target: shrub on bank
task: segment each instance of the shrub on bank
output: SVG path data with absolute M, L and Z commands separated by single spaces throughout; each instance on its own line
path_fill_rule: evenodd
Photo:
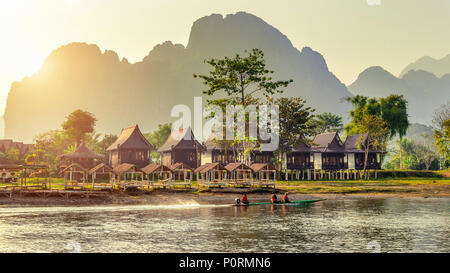
M 419 170 L 380 170 L 376 173 L 378 173 L 378 178 L 397 178 L 418 177 L 438 178 L 442 178 L 442 175 L 438 173 L 433 171 Z

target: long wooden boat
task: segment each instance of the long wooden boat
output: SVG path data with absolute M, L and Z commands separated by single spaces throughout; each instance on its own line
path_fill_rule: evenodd
M 326 199 L 314 199 L 312 200 L 302 200 L 292 201 L 288 203 L 284 203 L 282 202 L 278 203 L 264 202 L 260 203 L 238 204 L 231 204 L 231 206 L 245 206 L 264 205 L 293 205 L 308 204 L 317 202 L 325 200 Z

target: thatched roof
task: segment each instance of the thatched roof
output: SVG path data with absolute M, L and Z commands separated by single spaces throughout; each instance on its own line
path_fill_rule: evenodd
M 104 163 L 101 163 L 96 166 L 90 169 L 89 172 L 90 175 L 94 173 L 100 171 L 98 170 L 102 170 L 102 172 L 112 172 L 113 170 L 112 168 Z
M 120 175 L 126 172 L 128 172 L 134 170 L 139 172 L 142 171 L 133 164 L 128 163 L 124 163 L 117 166 L 113 169 L 113 171 L 116 175 Z
M 60 158 L 75 159 L 83 158 L 94 159 L 104 159 L 105 156 L 100 154 L 98 154 L 89 149 L 84 143 L 81 143 L 75 150 L 75 151 L 65 154 L 59 156 Z
M 122 130 L 120 135 L 116 141 L 109 147 L 108 146 L 107 151 L 111 151 L 119 149 L 119 147 L 122 149 L 139 149 L 154 150 L 153 145 L 148 142 L 139 129 L 138 125 L 134 125 L 136 126 L 129 127 Z
M 365 133 L 363 134 L 359 134 L 351 135 L 347 136 L 347 137 L 344 144 L 346 152 L 363 153 L 364 151 L 364 147 L 367 143 L 368 139 L 368 135 L 369 134 Z M 374 150 L 373 147 L 369 147 L 369 152 L 375 152 L 379 153 L 383 151 Z M 358 148 L 358 142 L 362 139 L 361 144 L 363 144 L 361 148 Z
M 272 165 L 265 163 L 254 163 L 249 167 L 251 168 L 253 172 L 258 172 L 262 170 L 275 170 L 275 169 Z
M 168 167 L 173 171 L 178 170 L 192 170 L 190 166 L 184 163 L 175 163 Z
M 22 165 L 14 164 L 0 164 L 0 170 L 4 170 L 2 169 L 9 170 L 14 169 L 14 170 L 18 169 L 22 169 L 23 167 Z
M 319 134 L 315 136 L 313 142 L 313 146 L 311 147 L 311 151 L 318 152 L 343 152 L 345 151 L 344 146 L 337 132 L 333 132 L 331 133 L 327 133 Z
M 202 174 L 207 172 L 213 169 L 224 170 L 226 170 L 223 166 L 216 162 L 217 163 L 207 163 L 199 167 L 195 170 L 196 173 L 200 173 Z
M 150 164 L 143 168 L 142 167 L 142 171 L 146 174 L 150 174 L 154 172 L 161 171 L 171 171 L 169 172 L 173 171 L 168 167 L 164 165 L 156 164 Z
M 84 172 L 88 171 L 88 170 L 79 164 L 75 163 L 73 163 L 71 164 L 59 172 L 62 173 L 63 173 L 67 171 L 80 171 Z
M 191 149 L 196 147 L 197 146 L 202 147 L 202 145 L 196 140 L 194 135 L 190 127 L 187 128 L 174 131 L 172 131 L 170 135 L 166 141 L 158 150 L 158 152 L 166 152 L 170 151 L 175 148 L 180 149 Z
M 230 172 L 231 172 L 237 169 L 250 169 L 250 167 L 249 167 L 243 163 L 238 162 L 236 163 L 230 163 L 225 166 L 225 169 Z

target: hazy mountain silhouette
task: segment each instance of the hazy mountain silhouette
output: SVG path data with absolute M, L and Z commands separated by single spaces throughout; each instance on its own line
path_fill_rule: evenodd
M 365 70 L 360 74 L 355 82 L 348 86 L 351 93 L 374 97 L 385 97 L 391 94 L 403 94 L 408 101 L 408 113 L 412 122 L 418 122 L 426 124 L 430 124 L 434 110 L 443 104 L 448 98 L 448 91 L 450 88 L 450 73 L 439 78 L 429 72 L 421 70 L 411 70 L 401 78 L 396 77 L 387 71 L 377 65 L 376 67 L 371 67 Z
M 170 116 L 172 106 L 178 104 L 193 105 L 193 96 L 201 96 L 204 88 L 199 79 L 194 79 L 192 74 L 203 74 L 209 72 L 209 66 L 202 61 L 207 58 L 229 56 L 254 48 L 258 48 L 264 51 L 268 68 L 275 70 L 274 78 L 295 80 L 282 96 L 301 96 L 319 112 L 328 111 L 347 117 L 350 106 L 340 100 L 351 94 L 344 85 L 330 72 L 322 55 L 308 47 L 298 51 L 285 35 L 256 16 L 242 12 L 224 17 L 214 14 L 200 19 L 193 23 L 187 47 L 169 41 L 156 46 L 139 62 L 131 64 L 125 59 L 120 60 L 116 52 L 108 50 L 102 53 L 98 46 L 81 43 L 68 44 L 57 49 L 49 55 L 39 73 L 12 84 L 5 111 L 5 136 L 17 140 L 30 141 L 37 134 L 59 127 L 65 117 L 75 109 L 80 108 L 94 113 L 98 120 L 97 131 L 103 133 L 119 133 L 121 128 L 137 123 L 145 131 L 154 130 L 159 123 L 174 121 Z
M 422 70 L 430 72 L 434 74 L 438 77 L 440 77 L 446 74 L 450 74 L 450 54 L 440 59 L 435 59 L 431 57 L 427 56 L 425 56 L 410 64 L 405 67 L 400 74 L 400 77 L 402 77 L 406 74 L 411 70 Z

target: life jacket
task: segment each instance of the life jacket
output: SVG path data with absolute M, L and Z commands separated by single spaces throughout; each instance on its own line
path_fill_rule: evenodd
M 273 195 L 272 194 L 271 200 L 273 201 L 277 201 L 277 198 Z
M 289 199 L 285 194 L 283 197 L 283 201 L 286 201 L 284 202 L 289 201 Z
M 248 202 L 248 198 L 246 196 L 242 196 L 241 201 L 244 202 Z

